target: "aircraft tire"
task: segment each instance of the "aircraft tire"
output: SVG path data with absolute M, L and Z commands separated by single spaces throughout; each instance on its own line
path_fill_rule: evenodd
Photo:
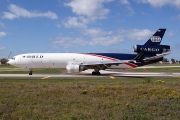
M 99 72 L 94 72 L 93 70 L 92 75 L 101 75 L 101 73 Z

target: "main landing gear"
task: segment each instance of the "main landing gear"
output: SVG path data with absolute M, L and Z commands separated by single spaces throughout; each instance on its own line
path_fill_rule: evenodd
M 99 73 L 100 69 L 99 67 L 95 67 L 93 73 L 92 71 L 92 75 L 101 75 L 101 74 L 100 71 Z
M 32 69 L 29 69 L 29 75 L 32 75 Z
M 92 74 L 93 75 L 101 75 L 101 74 L 98 70 L 98 72 L 93 71 Z

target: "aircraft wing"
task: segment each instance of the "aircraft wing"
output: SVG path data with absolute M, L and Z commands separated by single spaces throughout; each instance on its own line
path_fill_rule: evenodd
M 96 61 L 98 62 L 94 61 L 92 62 L 86 62 L 81 65 L 90 66 L 103 65 L 114 65 L 123 64 L 125 62 L 123 61 L 109 61 L 111 62 L 107 61 L 102 62 Z
M 135 68 L 139 66 L 138 63 L 137 65 L 135 60 L 121 60 L 123 61 L 120 60 L 118 61 L 104 61 L 98 62 L 100 61 L 86 62 L 81 64 L 81 65 L 88 66 L 95 66 L 102 65 L 108 67 L 112 65 L 126 64 L 127 65 L 132 66 L 130 67 Z M 142 62 L 145 61 L 145 62 L 149 62 L 155 60 L 156 60 L 165 56 L 169 54 L 170 53 L 166 54 L 162 54 L 158 56 L 155 56 L 143 59 Z M 139 65 L 142 66 L 144 65 Z

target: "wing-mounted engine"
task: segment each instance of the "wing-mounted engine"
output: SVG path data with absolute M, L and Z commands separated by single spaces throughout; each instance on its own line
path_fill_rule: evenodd
M 166 45 L 157 45 L 153 46 L 139 45 L 135 45 L 133 46 L 134 52 L 138 53 L 142 52 L 145 53 L 149 53 L 162 54 L 163 53 L 171 51 L 170 50 L 170 46 Z
M 66 71 L 67 69 L 68 73 L 76 73 L 86 70 L 85 66 L 83 65 L 79 65 L 71 63 L 70 65 L 69 63 L 66 67 Z

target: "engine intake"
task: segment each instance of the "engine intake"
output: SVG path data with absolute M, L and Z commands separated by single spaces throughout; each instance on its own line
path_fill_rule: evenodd
M 149 53 L 153 53 L 160 54 L 165 52 L 169 52 L 170 50 L 170 46 L 166 45 L 161 45 L 151 46 L 139 45 L 135 45 L 133 46 L 134 52 L 140 53 L 139 52 Z
M 66 71 L 67 69 L 68 73 L 75 73 L 80 72 L 86 70 L 85 66 L 83 65 L 77 65 L 73 64 L 69 64 L 66 66 Z

